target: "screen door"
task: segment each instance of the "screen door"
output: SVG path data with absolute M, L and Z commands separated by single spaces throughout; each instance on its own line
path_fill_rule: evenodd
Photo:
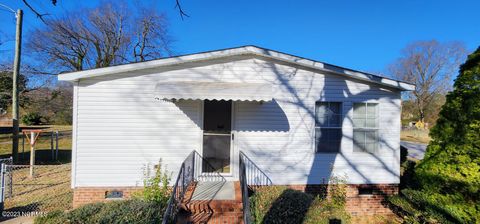
M 230 173 L 231 159 L 230 157 L 231 153 L 231 137 L 232 101 L 229 101 L 205 100 L 204 105 L 204 111 L 203 154 L 204 161 L 202 167 L 204 172 L 211 172 Z

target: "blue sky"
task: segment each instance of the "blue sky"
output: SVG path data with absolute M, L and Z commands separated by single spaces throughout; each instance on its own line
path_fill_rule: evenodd
M 334 0 L 326 1 L 261 1 L 181 0 L 184 10 L 191 16 L 182 20 L 174 8 L 175 0 L 160 0 L 150 5 L 168 14 L 171 33 L 176 40 L 174 51 L 179 54 L 191 53 L 251 44 L 354 69 L 371 72 L 384 72 L 387 65 L 400 56 L 401 49 L 411 42 L 418 40 L 463 41 L 470 52 L 480 45 L 480 20 L 478 16 L 480 1 L 441 1 L 437 0 L 373 1 Z M 29 0 L 41 11 L 46 11 L 57 17 L 70 10 L 83 7 L 91 7 L 99 1 L 84 1 L 58 0 L 58 6 L 54 7 L 49 4 L 49 0 Z M 19 0 L 0 0 L 0 2 L 14 8 L 23 8 L 25 12 L 25 36 L 34 27 L 43 25 Z M 10 12 L 0 10 L 0 37 L 4 40 L 12 39 L 14 34 L 14 17 Z M 13 40 L 0 46 L 0 57 L 5 60 L 13 55 Z

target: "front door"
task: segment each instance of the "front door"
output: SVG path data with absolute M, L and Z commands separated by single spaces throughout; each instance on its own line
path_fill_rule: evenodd
M 203 172 L 210 172 L 231 173 L 231 146 L 232 132 L 231 134 L 232 126 L 232 101 L 205 100 L 204 105 L 203 139 L 203 156 L 204 160 L 202 167 Z

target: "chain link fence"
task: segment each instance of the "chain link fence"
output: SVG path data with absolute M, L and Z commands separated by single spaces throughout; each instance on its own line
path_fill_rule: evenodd
M 4 165 L 3 180 L 4 206 L 3 217 L 27 216 L 42 215 L 48 212 L 56 210 L 67 210 L 72 208 L 73 192 L 70 185 L 71 164 L 63 165 L 37 165 L 33 166 L 27 165 Z

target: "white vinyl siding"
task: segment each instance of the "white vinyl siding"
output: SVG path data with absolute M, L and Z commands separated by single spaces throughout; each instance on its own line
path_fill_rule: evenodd
M 183 159 L 193 150 L 202 151 L 202 100 L 183 100 L 172 102 L 155 99 L 154 93 L 156 83 L 164 81 L 205 81 L 271 83 L 274 90 L 274 101 L 262 102 L 234 101 L 233 131 L 234 135 L 232 164 L 238 164 L 238 152 L 242 151 L 276 184 L 315 184 L 327 182 L 332 172 L 348 175 L 348 183 L 356 184 L 369 183 L 399 183 L 400 91 L 331 74 L 323 74 L 249 57 L 241 58 L 235 57 L 230 61 L 224 60 L 207 64 L 195 63 L 167 71 L 152 69 L 130 73 L 84 79 L 80 79 L 77 89 L 76 118 L 73 160 L 75 165 L 72 178 L 74 187 L 87 186 L 134 186 L 142 184 L 143 166 L 161 161 L 174 178 Z M 315 102 L 341 102 L 341 117 L 342 137 L 339 153 L 315 153 Z M 353 106 L 354 102 L 376 102 L 382 114 L 378 119 L 378 145 L 376 154 L 355 153 L 353 146 Z M 239 171 L 233 170 L 234 176 Z

